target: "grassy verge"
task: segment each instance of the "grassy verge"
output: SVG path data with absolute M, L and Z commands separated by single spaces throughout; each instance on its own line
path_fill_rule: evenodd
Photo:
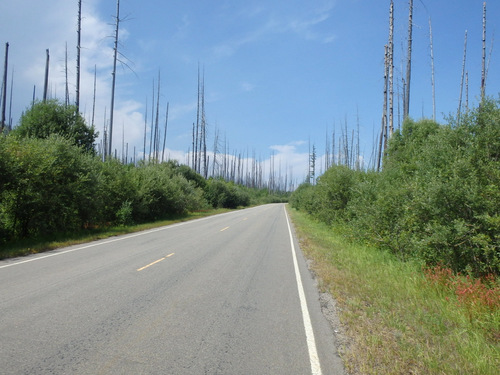
M 65 247 L 125 234 L 132 233 L 191 220 L 222 213 L 230 211 L 229 209 L 213 209 L 204 211 L 189 213 L 185 215 L 173 216 L 167 219 L 150 223 L 126 226 L 118 226 L 98 228 L 86 229 L 76 233 L 60 233 L 47 236 L 43 238 L 27 239 L 5 244 L 0 247 L 0 259 L 10 258 L 20 256 L 38 253 L 58 248 Z
M 497 304 L 493 309 L 479 310 L 471 317 L 470 306 L 464 308 L 459 297 L 451 289 L 438 286 L 422 271 L 421 265 L 415 262 L 401 262 L 390 254 L 364 245 L 354 244 L 336 231 L 324 224 L 313 221 L 303 213 L 289 208 L 303 250 L 307 257 L 313 260 L 312 266 L 317 275 L 322 289 L 331 293 L 338 303 L 339 313 L 349 344 L 343 350 L 343 359 L 347 370 L 352 374 L 497 374 L 500 367 L 500 312 Z M 498 299 L 498 287 L 495 292 Z

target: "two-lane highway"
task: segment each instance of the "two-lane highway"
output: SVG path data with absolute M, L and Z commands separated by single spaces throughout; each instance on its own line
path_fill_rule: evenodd
M 0 262 L 0 373 L 8 374 L 344 374 L 341 362 L 337 354 L 331 329 L 321 313 L 317 292 L 296 241 L 283 205 L 277 204 L 238 211 L 27 257 Z

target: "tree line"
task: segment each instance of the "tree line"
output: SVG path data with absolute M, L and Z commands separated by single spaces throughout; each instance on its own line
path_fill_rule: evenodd
M 114 158 L 102 159 L 96 152 L 94 143 L 97 135 L 93 128 L 86 125 L 85 121 L 73 105 L 68 105 L 52 99 L 36 103 L 23 114 L 17 127 L 7 134 L 0 134 L 0 243 L 31 237 L 49 236 L 55 233 L 74 232 L 84 229 L 138 223 L 163 219 L 172 215 L 214 208 L 235 208 L 248 205 L 283 200 L 286 196 L 270 195 L 266 189 L 251 189 L 219 179 L 207 179 L 186 165 L 181 165 L 177 161 L 157 162 L 141 161 L 136 164 L 128 164 Z

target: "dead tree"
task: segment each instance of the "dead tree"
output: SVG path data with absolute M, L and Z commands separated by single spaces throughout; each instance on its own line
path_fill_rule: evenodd
M 143 152 L 143 159 L 145 163 L 146 157 L 146 149 L 147 131 L 147 124 L 148 106 L 147 99 L 146 97 L 146 102 L 144 120 L 144 131 Z
M 332 133 L 332 152 L 331 161 L 331 165 L 335 165 L 336 163 L 336 146 L 335 148 L 336 142 L 335 127 L 335 123 L 334 126 Z M 337 159 L 338 161 L 338 156 Z
M 429 16 L 429 27 L 430 43 L 430 47 L 431 69 L 431 79 L 432 91 L 433 113 L 433 119 L 435 122 L 436 118 L 436 111 L 435 90 L 435 75 L 434 64 L 433 43 L 432 26 L 431 22 L 431 18 Z
M 328 128 L 326 129 L 325 140 L 325 171 L 329 169 L 330 167 L 330 142 Z
M 45 75 L 44 84 L 43 99 L 44 103 L 47 99 L 48 84 L 49 70 L 49 62 L 50 58 L 49 53 L 49 49 L 46 49 L 46 58 Z
M 485 98 L 485 94 L 486 76 L 486 2 L 484 2 L 483 5 L 483 24 L 482 45 L 482 63 L 481 84 L 481 100 L 482 102 Z
M 459 101 L 457 113 L 457 124 L 461 123 L 460 122 L 461 108 L 463 89 L 465 76 L 466 52 L 467 54 L 467 30 L 465 31 L 464 42 L 464 49 L 462 66 L 461 81 L 459 99 Z
M 196 170 L 196 166 L 195 165 L 196 161 L 195 156 L 195 124 L 193 121 L 192 130 L 192 153 L 191 168 L 194 170 Z
M 153 149 L 154 161 L 158 162 L 159 156 L 159 118 L 160 96 L 160 86 L 161 82 L 160 71 L 158 73 L 157 98 L 156 103 L 156 113 L 154 125 L 154 138 Z
M 199 149 L 199 144 L 200 122 L 200 98 L 201 94 L 200 79 L 200 68 L 198 63 L 198 78 L 197 101 L 197 107 L 196 126 L 194 136 L 195 142 L 193 151 L 194 153 L 194 170 L 199 173 L 200 172 L 199 165 L 199 159 L 198 155 Z
M 67 42 L 65 45 L 65 106 L 67 107 L 69 104 L 69 93 L 68 74 L 68 57 Z
M 11 131 L 12 129 L 12 108 L 13 96 L 14 78 L 14 69 L 12 70 L 11 79 L 10 93 L 9 106 L 9 115 L 8 117 L 9 121 L 8 127 L 8 131 Z
M 213 154 L 212 169 L 212 177 L 217 177 L 216 173 L 220 173 L 218 171 L 218 165 L 217 158 L 219 143 L 219 131 L 216 126 L 214 136 Z
M 155 82 L 153 78 L 152 104 L 151 111 L 151 125 L 150 136 L 149 149 L 148 160 L 151 161 L 151 156 L 153 151 L 152 146 L 153 148 L 154 125 L 154 118 L 155 98 Z
M 388 47 L 389 46 L 385 45 L 384 66 L 384 81 L 383 96 L 384 100 L 381 127 L 379 142 L 378 150 L 377 163 L 377 171 L 379 171 L 381 167 L 382 154 L 384 153 L 386 148 L 387 128 L 387 104 L 388 94 L 387 90 L 388 84 L 388 73 L 389 69 L 388 64 Z
M 354 165 L 356 170 L 360 170 L 361 169 L 360 158 L 360 123 L 359 110 L 357 107 L 357 114 L 356 137 L 355 156 L 355 163 Z M 354 140 L 354 135 L 353 138 Z
M 114 108 L 115 93 L 116 79 L 116 70 L 118 49 L 119 27 L 120 17 L 119 13 L 120 9 L 120 2 L 121 1 L 117 0 L 116 18 L 115 27 L 114 48 L 113 67 L 112 76 L 111 99 L 110 117 L 109 126 L 109 136 L 108 134 L 109 140 L 108 155 L 110 155 L 112 151 L 112 134 L 113 130 Z
M 6 43 L 5 52 L 4 69 L 3 76 L 2 97 L 1 115 L 0 132 L 1 134 L 4 131 L 6 122 L 6 104 L 7 82 L 8 60 L 8 56 L 9 44 L 8 42 Z
M 465 91 L 466 95 L 465 100 L 465 107 L 467 112 L 469 108 L 469 87 L 468 72 L 466 72 L 465 79 L 465 87 L 466 87 Z
M 164 161 L 164 157 L 166 144 L 167 131 L 168 125 L 169 107 L 169 103 L 167 102 L 166 114 L 165 121 L 164 136 L 163 140 L 162 155 L 161 161 L 163 162 Z
M 394 101 L 393 103 L 394 95 L 393 79 L 394 71 L 394 63 L 393 59 L 394 53 L 394 45 L 393 41 L 394 37 L 394 2 L 391 0 L 390 7 L 389 35 L 388 50 L 388 66 L 389 70 L 388 74 L 389 106 L 388 110 L 389 114 L 388 115 L 389 137 L 391 137 L 393 133 L 394 127 L 394 117 L 393 119 L 394 111 Z
M 205 110 L 205 92 L 204 71 L 203 73 L 202 81 L 201 104 L 201 129 L 200 150 L 203 156 L 203 175 L 206 179 L 208 176 L 208 167 L 207 150 L 207 146 L 206 142 L 207 138 L 207 128 Z
M 78 10 L 77 43 L 77 50 L 76 73 L 76 95 L 75 100 L 76 112 L 79 113 L 80 99 L 80 69 L 81 71 L 80 63 L 81 41 L 81 19 L 82 1 L 78 0 Z
M 410 96 L 411 70 L 412 41 L 412 34 L 413 24 L 412 20 L 413 16 L 413 0 L 409 0 L 409 9 L 408 32 L 408 44 L 407 57 L 406 80 L 405 104 L 404 107 L 404 114 L 403 118 L 405 119 L 409 116 Z
M 95 64 L 94 70 L 94 74 L 93 91 L 93 101 L 92 114 L 91 125 L 92 129 L 94 127 L 95 113 L 96 95 L 96 66 Z
M 314 143 L 312 147 L 311 162 L 311 178 L 312 184 L 315 184 L 316 172 L 316 157 L 317 159 L 316 153 L 316 149 Z

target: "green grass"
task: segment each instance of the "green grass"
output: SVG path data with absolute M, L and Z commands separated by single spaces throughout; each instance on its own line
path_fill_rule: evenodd
M 500 312 L 498 308 L 482 310 L 471 319 L 470 308 L 465 308 L 452 290 L 443 288 L 429 281 L 418 262 L 401 262 L 391 254 L 375 248 L 355 243 L 342 232 L 312 220 L 304 213 L 289 209 L 298 234 L 302 249 L 308 258 L 313 259 L 312 266 L 318 276 L 320 288 L 331 293 L 336 300 L 340 311 L 339 317 L 343 325 L 348 344 L 341 352 L 347 370 L 353 374 L 497 374 L 500 367 L 500 344 L 498 338 L 500 331 Z
M 230 211 L 229 209 L 213 209 L 209 210 L 190 213 L 183 215 L 172 216 L 167 219 L 154 222 L 127 226 L 111 226 L 99 228 L 86 229 L 76 233 L 61 233 L 51 234 L 41 238 L 24 239 L 14 242 L 7 243 L 0 246 L 0 259 L 9 258 L 28 255 L 79 244 L 120 235 L 142 231 L 172 224 L 196 219 Z

